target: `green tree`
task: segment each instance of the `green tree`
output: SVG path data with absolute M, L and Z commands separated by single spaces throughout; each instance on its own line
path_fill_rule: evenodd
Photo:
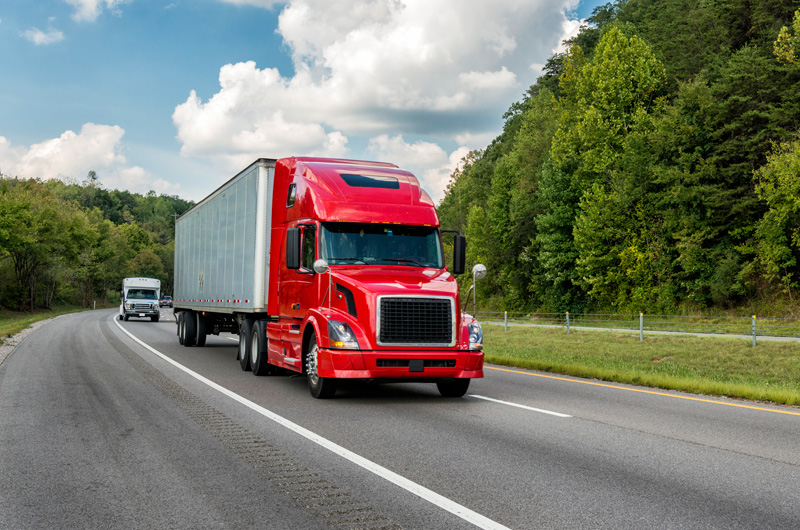
M 758 258 L 767 280 L 779 284 L 790 296 L 799 286 L 800 258 L 800 141 L 776 145 L 766 164 L 754 173 L 757 181 L 756 189 L 760 198 L 766 202 L 768 209 L 763 218 L 757 223 L 756 234 Z
M 796 60 L 796 52 L 800 45 L 800 8 L 794 14 L 791 30 L 788 26 L 782 26 L 773 47 L 774 53 L 779 61 L 793 64 Z
M 165 273 L 163 263 L 155 251 L 150 248 L 146 248 L 141 251 L 129 262 L 128 267 L 131 276 L 139 276 L 159 279 L 163 278 Z

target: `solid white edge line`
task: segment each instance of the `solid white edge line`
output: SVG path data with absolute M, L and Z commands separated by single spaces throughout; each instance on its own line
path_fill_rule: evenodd
M 193 371 L 163 354 L 145 343 L 133 335 L 114 319 L 114 323 L 133 340 L 165 361 L 171 364 L 201 382 L 273 421 L 384 479 L 480 528 L 490 530 L 510 530 L 509 528 L 463 506 L 396 473 L 306 429 L 299 425 L 273 412 L 258 405 Z
M 493 402 L 515 407 L 546 414 L 564 418 L 570 418 L 573 416 L 565 414 L 547 410 L 535 408 L 524 405 L 514 403 L 491 398 L 473 394 L 468 395 L 475 398 Z

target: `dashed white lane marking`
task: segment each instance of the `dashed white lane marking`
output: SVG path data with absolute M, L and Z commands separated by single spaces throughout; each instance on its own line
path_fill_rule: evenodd
M 570 418 L 573 416 L 565 414 L 548 410 L 531 407 L 524 405 L 506 401 L 504 401 L 487 397 L 478 395 L 471 394 L 468 396 L 475 398 L 493 402 L 528 410 L 540 413 L 551 415 L 564 418 Z

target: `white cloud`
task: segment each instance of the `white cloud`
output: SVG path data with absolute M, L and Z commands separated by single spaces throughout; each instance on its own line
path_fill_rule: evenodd
M 68 4 L 74 6 L 76 10 L 71 17 L 78 22 L 94 22 L 98 17 L 104 8 L 108 9 L 114 16 L 121 16 L 121 11 L 120 7 L 131 0 L 63 0 Z
M 295 154 L 313 154 L 362 157 L 348 150 L 354 138 L 371 138 L 369 152 L 388 156 L 402 144 L 416 155 L 436 158 L 420 168 L 428 189 L 438 196 L 445 169 L 455 168 L 442 144 L 480 150 L 500 132 L 503 114 L 535 80 L 538 74 L 530 65 L 543 63 L 574 26 L 567 24 L 567 10 L 574 8 L 575 0 L 363 0 L 287 0 L 280 15 L 278 31 L 292 55 L 294 75 L 283 77 L 277 70 L 250 62 L 221 66 L 219 78 L 220 90 L 204 102 L 193 90 L 185 102 L 177 106 L 172 116 L 183 155 L 210 159 L 218 166 L 232 172 L 259 156 L 285 156 Z M 272 0 L 223 0 L 232 3 L 271 7 Z M 401 136 L 436 140 L 405 144 Z M 479 140 L 483 143 L 465 143 L 458 139 Z
M 34 44 L 38 46 L 41 45 L 47 45 L 59 42 L 63 40 L 64 36 L 61 31 L 50 28 L 46 32 L 34 27 L 21 33 L 22 37 Z
M 578 35 L 581 25 L 585 25 L 587 24 L 585 20 L 566 19 L 562 21 L 562 37 L 557 46 L 551 51 L 554 53 L 563 53 L 567 51 L 564 41 L 572 38 Z
M 387 135 L 381 135 L 370 139 L 367 151 L 374 159 L 394 163 L 416 175 L 424 188 L 431 196 L 435 202 L 439 202 L 443 197 L 445 188 L 452 174 L 469 151 L 467 147 L 461 147 L 449 155 L 438 145 L 434 143 L 419 141 L 412 144 L 406 142 L 401 135 L 391 137 Z
M 460 74 L 459 79 L 464 86 L 474 90 L 501 90 L 505 88 L 513 87 L 517 84 L 516 79 L 516 75 L 503 66 L 501 70 L 496 72 L 476 72 L 472 71 Z
M 121 127 L 86 123 L 82 127 L 79 133 L 69 130 L 54 138 L 26 147 L 14 147 L 7 138 L 0 136 L 0 171 L 7 176 L 17 176 L 22 178 L 55 179 L 70 179 L 80 182 L 85 178 L 89 171 L 95 171 L 104 187 L 109 188 L 127 189 L 131 191 L 142 193 L 152 190 L 162 193 L 176 194 L 180 186 L 155 177 L 138 166 L 129 166 L 126 158 L 122 153 L 121 140 L 125 132 Z

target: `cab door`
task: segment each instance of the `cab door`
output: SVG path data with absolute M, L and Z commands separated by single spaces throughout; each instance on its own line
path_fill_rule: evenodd
M 302 342 L 301 326 L 309 310 L 319 305 L 317 298 L 317 280 L 312 267 L 317 255 L 317 228 L 315 224 L 307 223 L 301 223 L 296 226 L 301 230 L 300 243 L 301 258 L 299 269 L 285 269 L 282 282 L 280 296 L 282 335 L 282 339 L 287 349 L 286 354 L 287 362 L 303 369 L 297 364 L 302 358 Z

